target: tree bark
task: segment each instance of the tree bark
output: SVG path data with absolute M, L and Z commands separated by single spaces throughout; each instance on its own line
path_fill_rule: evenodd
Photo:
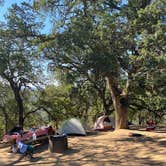
M 120 99 L 115 99 L 114 104 L 115 111 L 115 115 L 116 119 L 115 118 L 116 125 L 115 123 L 116 129 L 127 129 L 128 127 L 128 108 L 126 106 L 122 106 L 122 105 L 119 100 Z
M 5 129 L 5 133 L 9 132 L 8 131 L 9 118 L 8 115 L 4 109 L 4 117 Z
M 2 106 L 1 108 L 4 116 L 4 120 L 5 128 L 5 133 L 9 132 L 8 131 L 9 117 L 6 111 L 6 108 Z
M 12 81 L 10 81 L 10 84 L 12 88 L 15 98 L 16 102 L 17 102 L 18 110 L 18 121 L 19 127 L 20 125 L 23 129 L 24 121 L 24 116 L 23 118 L 24 112 L 23 101 L 21 97 L 19 87 L 17 87 L 17 85 Z
M 115 111 L 115 129 L 127 129 L 128 127 L 128 97 L 126 93 L 125 95 L 118 89 L 118 85 L 117 82 L 113 81 L 113 79 L 109 77 L 107 78 L 109 86 L 111 93 L 113 104 Z
M 5 74 L 3 74 L 3 77 L 8 81 L 9 81 L 11 87 L 15 97 L 16 103 L 17 101 L 18 111 L 18 115 L 19 113 L 18 118 L 19 118 L 18 122 L 19 126 L 23 128 L 24 120 L 24 116 L 23 118 L 24 113 L 23 100 L 20 93 L 21 89 L 21 86 L 18 85 L 17 82 L 16 82 L 13 80 L 14 76 L 12 77 L 13 76 L 9 76 Z
M 23 127 L 24 123 L 24 119 L 23 115 L 24 113 L 23 102 L 19 94 L 17 101 L 18 99 L 17 103 L 19 111 L 19 126 Z

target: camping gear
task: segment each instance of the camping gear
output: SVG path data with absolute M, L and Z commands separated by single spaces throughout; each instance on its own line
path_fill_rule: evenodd
M 67 136 L 65 135 L 53 135 L 55 136 L 51 135 L 49 138 L 49 148 L 50 152 L 55 153 L 53 152 L 58 153 L 63 153 L 66 149 L 67 151 L 68 147 Z
M 28 157 L 29 159 L 33 158 L 33 149 L 32 145 L 29 145 L 22 143 L 20 140 L 17 144 L 17 145 L 19 152 L 19 153 L 23 154 L 24 157 Z
M 146 131 L 151 131 L 155 130 L 155 123 L 152 119 L 151 121 L 147 121 L 147 126 Z
M 114 120 L 112 119 L 108 116 L 104 115 L 104 116 L 99 117 L 96 121 L 94 125 L 94 130 L 105 131 L 109 130 L 114 128 Z
M 52 126 L 49 126 L 48 129 L 48 135 L 54 135 L 55 133 L 55 131 Z
M 146 131 L 151 131 L 155 130 L 155 126 L 147 126 Z
M 136 133 L 129 133 L 129 136 L 132 137 L 140 137 L 144 135 L 137 133 Z
M 83 126 L 79 120 L 74 118 L 70 118 L 72 119 L 67 120 L 62 126 L 59 131 L 59 134 L 76 135 L 85 136 L 86 134 L 85 130 Z
M 10 130 L 8 134 L 12 134 L 11 135 L 14 133 L 20 133 L 22 131 L 22 127 L 20 126 L 16 126 L 14 127 Z
M 35 139 L 36 141 L 37 137 L 35 131 L 32 136 L 34 141 Z
M 23 141 L 33 139 L 35 137 L 34 134 L 35 132 L 36 137 L 48 135 L 48 129 L 50 128 L 46 127 L 43 127 L 39 128 L 35 128 L 25 132 L 24 133 L 22 129 L 21 131 L 23 132 L 20 132 L 19 128 L 15 128 L 10 131 L 9 134 L 4 135 L 2 139 L 2 142 L 5 143 L 10 142 L 14 139 L 16 139 L 18 141 Z M 16 130 L 17 129 L 19 130 Z

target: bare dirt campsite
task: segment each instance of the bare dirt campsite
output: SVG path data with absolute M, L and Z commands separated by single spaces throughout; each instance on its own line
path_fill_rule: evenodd
M 0 148 L 0 166 L 21 165 L 28 166 L 35 165 L 46 166 L 44 165 L 69 166 L 83 166 L 81 165 L 90 166 L 107 166 L 111 165 L 126 166 L 161 166 L 166 166 L 166 132 L 162 131 L 154 132 L 141 131 L 131 130 L 116 130 L 118 131 L 99 132 L 95 133 L 82 137 L 68 137 L 68 143 L 69 149 L 63 153 L 51 153 L 48 149 L 48 145 L 46 145 L 35 147 L 34 158 L 30 161 L 24 158 L 18 154 L 9 153 L 9 148 Z M 139 133 L 143 135 L 139 137 L 131 137 L 130 135 L 131 131 L 133 133 Z

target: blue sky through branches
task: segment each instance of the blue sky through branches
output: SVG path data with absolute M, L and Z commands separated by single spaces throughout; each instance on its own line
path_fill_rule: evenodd
M 8 9 L 13 5 L 11 4 L 17 3 L 18 5 L 22 3 L 20 2 L 26 2 L 28 3 L 33 1 L 31 0 L 25 0 L 27 1 L 23 0 L 5 0 L 5 1 L 4 3 L 0 5 L 0 22 L 5 22 L 5 16 L 4 18 L 5 14 L 7 14 Z M 46 34 L 50 33 L 51 29 L 51 24 L 48 17 L 47 19 L 46 17 L 45 22 L 45 26 L 41 31 L 42 33 L 46 33 Z
M 19 4 L 24 1 L 22 0 L 5 0 L 5 1 L 0 7 L 0 21 L 5 21 L 4 15 L 5 15 L 8 9 L 9 8 L 13 5 L 12 4 L 16 3 Z

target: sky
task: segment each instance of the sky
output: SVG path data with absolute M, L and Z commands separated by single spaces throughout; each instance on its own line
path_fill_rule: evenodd
M 0 22 L 5 22 L 5 20 L 4 16 L 7 12 L 8 8 L 9 8 L 13 5 L 12 4 L 16 3 L 19 4 L 24 1 L 28 2 L 32 2 L 32 0 L 5 0 L 5 3 L 2 4 L 4 5 L 0 4 Z M 51 25 L 49 21 L 49 18 L 46 18 L 45 23 L 46 26 L 41 30 L 42 33 L 47 34 L 51 31 Z M 43 63 L 43 70 L 45 71 L 44 73 L 46 78 L 45 78 L 48 84 L 48 80 L 50 82 L 52 81 L 49 77 L 47 70 L 46 71 L 48 63 L 44 62 Z
M 5 4 L 4 2 L 3 5 L 0 6 L 0 21 L 5 21 L 4 16 L 4 15 L 7 11 L 8 7 L 9 9 L 13 3 L 18 3 L 19 4 L 24 0 L 5 0 Z
M 9 8 L 13 5 L 12 4 L 16 3 L 19 4 L 24 1 L 26 0 L 6 0 L 5 1 L 4 3 L 0 5 L 0 23 L 1 21 L 4 22 L 5 20 L 4 16 L 7 12 L 8 8 Z M 50 33 L 51 29 L 51 25 L 49 21 L 49 18 L 46 18 L 45 23 L 46 26 L 41 30 L 42 33 L 46 33 L 46 34 Z M 32 0 L 27 0 L 25 1 L 28 2 L 32 2 Z
M 13 3 L 15 3 L 19 4 L 24 1 L 28 2 L 32 2 L 34 0 L 4 0 L 6 1 L 2 4 L 4 5 L 0 5 L 0 22 L 3 21 L 5 21 L 4 15 L 5 15 L 8 9 L 9 8 L 11 7 Z M 48 17 L 47 19 L 46 17 L 45 22 L 45 26 L 41 31 L 42 33 L 49 34 L 51 31 L 51 23 Z M 127 3 L 127 0 L 122 0 L 123 4 Z
M 16 3 L 19 4 L 24 1 L 28 2 L 32 2 L 32 0 L 4 0 L 6 1 L 2 4 L 4 5 L 0 4 L 0 23 L 1 21 L 4 22 L 5 20 L 4 16 L 7 12 L 8 8 L 9 8 L 13 5 L 12 4 Z M 51 24 L 48 17 L 47 19 L 46 17 L 45 23 L 45 27 L 40 31 L 45 34 L 46 34 L 50 33 L 51 29 Z M 123 3 L 126 3 L 127 1 L 128 0 L 123 0 Z M 47 66 L 46 62 L 45 64 L 45 68 Z

